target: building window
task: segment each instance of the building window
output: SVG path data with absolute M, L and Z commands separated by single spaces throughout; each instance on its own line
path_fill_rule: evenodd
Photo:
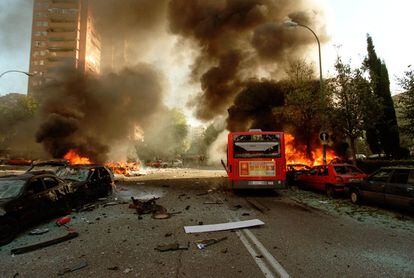
M 36 47 L 42 47 L 46 46 L 46 42 L 42 41 L 35 41 L 35 43 L 34 43 Z
M 44 65 L 44 60 L 40 60 L 39 63 L 39 65 Z
M 48 26 L 48 22 L 46 21 L 37 21 L 36 24 L 37 27 L 47 27 Z

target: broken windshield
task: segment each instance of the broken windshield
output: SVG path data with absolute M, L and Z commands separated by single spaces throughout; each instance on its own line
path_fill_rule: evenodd
M 274 157 L 280 157 L 280 139 L 279 135 L 275 134 L 255 134 L 251 135 L 234 135 L 233 140 L 234 158 L 251 158 Z
M 62 179 L 78 181 L 80 182 L 85 181 L 87 180 L 89 172 L 89 169 L 77 168 L 73 168 L 67 167 L 57 171 L 56 175 Z
M 359 174 L 363 173 L 357 168 L 352 166 L 334 166 L 335 172 L 340 175 L 346 175 Z
M 0 180 L 0 199 L 5 199 L 17 197 L 21 192 L 25 184 L 25 180 L 19 180 L 15 179 L 17 180 Z

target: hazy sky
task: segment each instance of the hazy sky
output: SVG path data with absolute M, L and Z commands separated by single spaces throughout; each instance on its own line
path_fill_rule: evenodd
M 406 70 L 408 65 L 414 64 L 414 39 L 413 32 L 408 28 L 412 26 L 412 13 L 414 9 L 414 0 L 320 0 L 326 3 L 328 14 L 328 27 L 332 40 L 322 48 L 324 75 L 331 73 L 338 50 L 345 60 L 351 59 L 354 65 L 359 65 L 366 52 L 366 34 L 370 33 L 373 38 L 377 53 L 387 64 L 390 76 L 393 92 L 398 91 L 398 87 L 395 76 L 399 76 Z M 30 38 L 32 13 L 32 0 L 0 0 L 0 73 L 10 69 L 28 70 L 29 64 Z M 27 77 L 21 74 L 8 74 L 0 79 L 0 95 L 12 92 L 20 92 L 25 93 L 27 89 Z M 315 56 L 318 54 L 315 46 Z

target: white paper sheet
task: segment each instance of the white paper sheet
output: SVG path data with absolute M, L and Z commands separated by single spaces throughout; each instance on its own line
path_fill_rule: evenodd
M 195 233 L 210 232 L 226 230 L 238 229 L 251 227 L 256 226 L 262 225 L 266 224 L 262 221 L 258 219 L 255 219 L 251 220 L 241 221 L 235 222 L 223 223 L 219 224 L 205 225 L 189 226 L 185 226 L 184 229 L 186 233 Z

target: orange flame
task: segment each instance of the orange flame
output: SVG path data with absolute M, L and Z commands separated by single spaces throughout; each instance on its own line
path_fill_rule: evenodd
M 133 171 L 139 171 L 141 167 L 141 166 L 140 162 L 133 162 L 129 163 L 125 162 L 109 162 L 105 164 L 108 168 L 110 168 L 113 173 L 116 174 L 121 174 L 127 176 L 133 175 L 132 174 Z
M 303 164 L 308 166 L 312 166 L 319 165 L 323 164 L 323 152 L 322 147 L 315 149 L 311 152 L 311 159 L 306 156 L 306 145 L 299 145 L 294 142 L 295 138 L 290 134 L 285 133 L 285 152 L 287 164 Z M 327 149 L 326 152 L 326 159 L 328 163 L 337 157 L 333 150 Z
M 65 154 L 64 159 L 68 160 L 70 164 L 92 164 L 91 160 L 87 157 L 84 157 L 80 155 L 76 152 L 76 150 L 71 149 Z

